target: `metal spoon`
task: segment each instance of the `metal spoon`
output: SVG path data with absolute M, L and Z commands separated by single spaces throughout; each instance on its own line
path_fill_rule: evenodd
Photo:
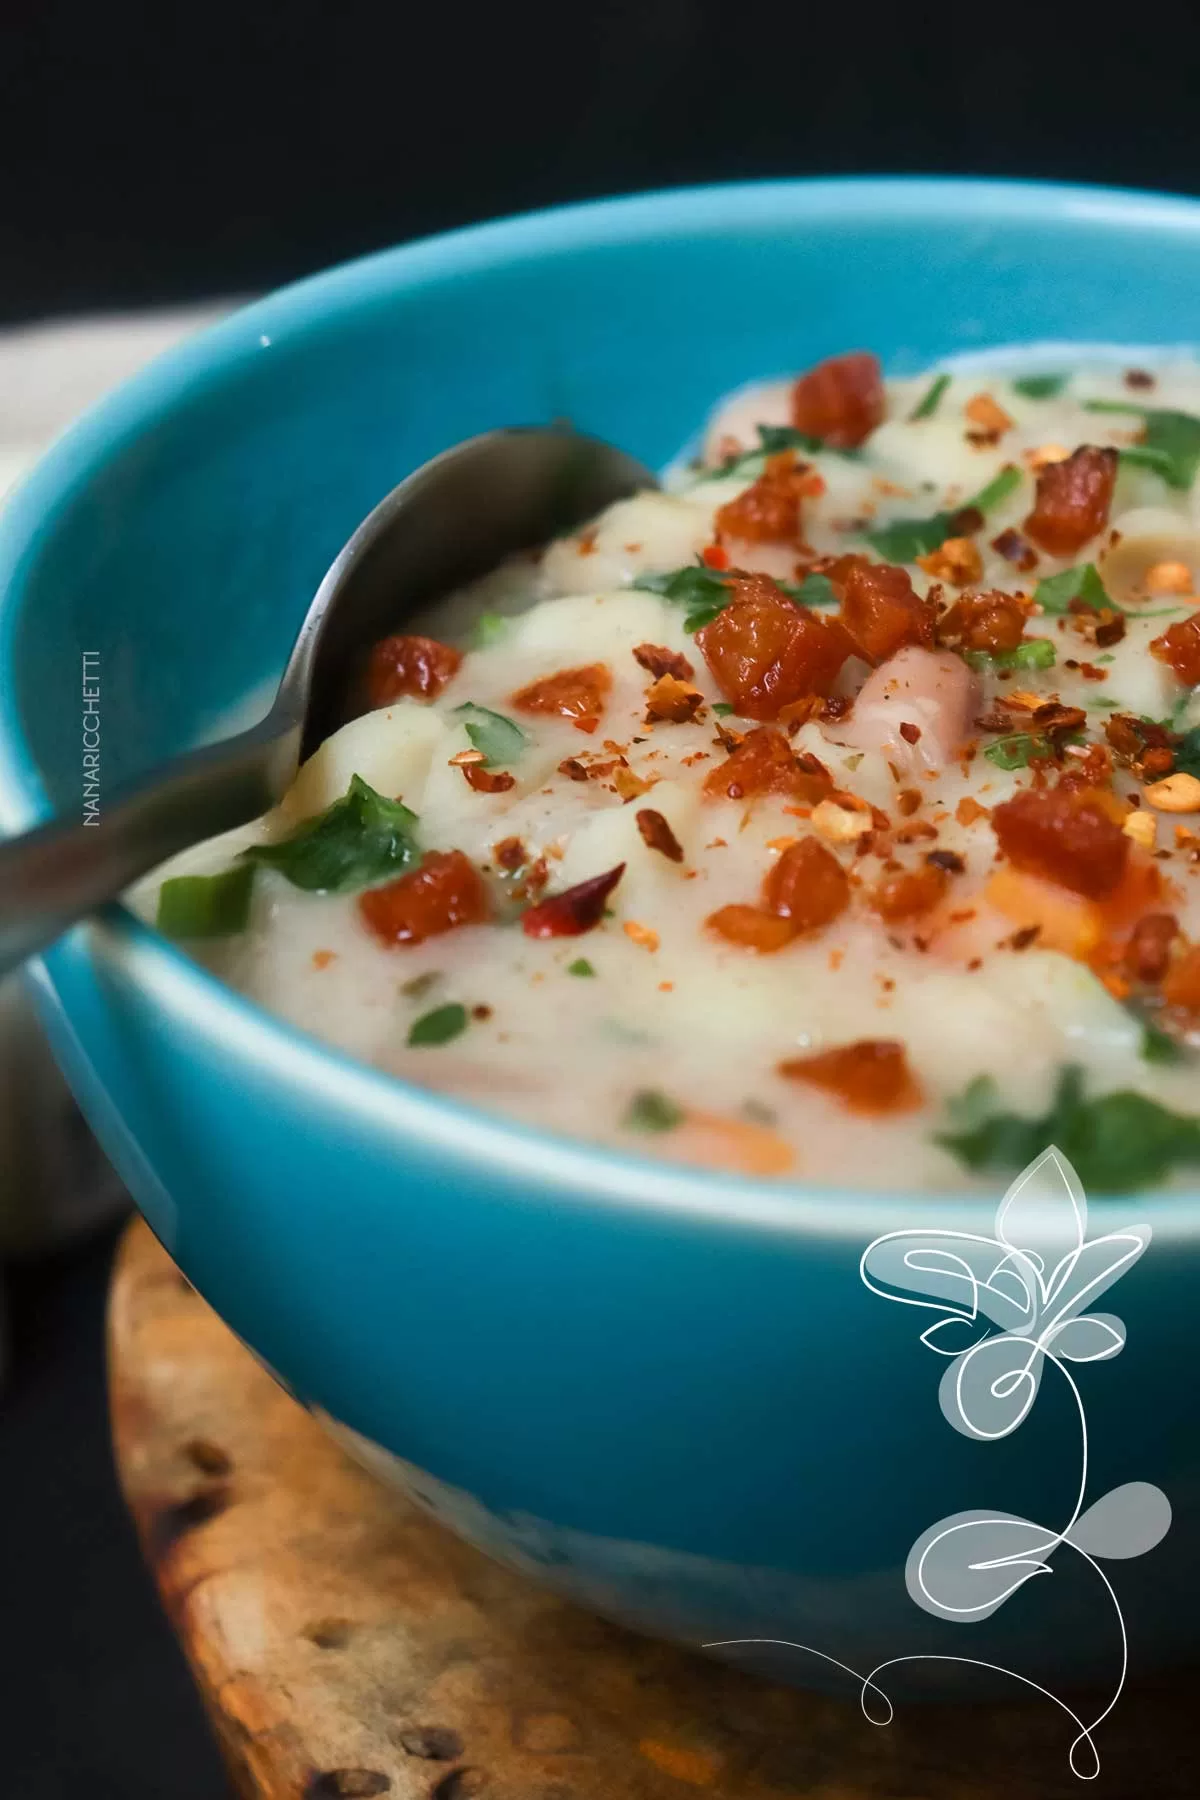
M 598 440 L 555 426 L 496 430 L 466 441 L 427 462 L 380 502 L 346 544 L 318 588 L 294 645 L 272 708 L 258 725 L 221 743 L 183 755 L 106 806 L 99 828 L 54 821 L 0 845 L 0 974 L 42 949 L 72 925 L 175 853 L 258 816 L 282 798 L 302 761 L 349 716 L 346 703 L 366 649 L 417 609 L 493 569 L 508 557 L 574 529 L 618 499 L 658 485 L 655 476 L 628 455 Z

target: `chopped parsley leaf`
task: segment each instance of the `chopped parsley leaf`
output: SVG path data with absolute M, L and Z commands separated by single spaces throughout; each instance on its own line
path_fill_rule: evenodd
M 1019 732 L 998 738 L 984 748 L 983 755 L 1000 769 L 1011 771 L 1027 768 L 1034 759 L 1046 757 L 1051 754 L 1049 743 L 1045 737 L 1037 733 Z M 1082 742 L 1082 733 L 1069 733 L 1062 741 L 1070 743 Z
M 633 584 L 634 588 L 655 593 L 688 609 L 684 621 L 684 630 L 691 634 L 708 624 L 724 609 L 729 599 L 727 579 L 697 562 L 669 572 L 639 575 Z
M 1070 1065 L 1061 1071 L 1055 1096 L 1048 1111 L 1041 1118 L 994 1111 L 995 1085 L 989 1077 L 970 1084 L 951 1121 L 960 1128 L 937 1135 L 936 1141 L 974 1171 L 1008 1171 L 1024 1169 L 1044 1149 L 1054 1144 L 1074 1166 L 1085 1189 L 1121 1193 L 1162 1181 L 1180 1164 L 1200 1164 L 1200 1119 L 1176 1113 L 1132 1089 L 1086 1097 L 1082 1071 Z
M 1173 1065 L 1187 1060 L 1187 1051 L 1174 1037 L 1151 1024 L 1144 1024 L 1139 1053 L 1144 1061 L 1161 1065 Z
M 727 716 L 734 713 L 735 709 L 732 704 L 725 702 L 714 702 L 711 707 L 712 712 L 718 716 Z
M 1126 414 L 1142 417 L 1145 426 L 1143 439 L 1138 445 L 1121 448 L 1121 460 L 1134 466 L 1145 467 L 1160 475 L 1168 485 L 1179 490 L 1189 489 L 1200 466 L 1200 418 L 1174 410 L 1147 408 L 1128 402 L 1092 401 L 1087 403 L 1087 410 L 1098 413 Z
M 824 575 L 813 573 L 808 575 L 798 585 L 780 584 L 792 599 L 798 603 L 807 607 L 817 607 L 838 604 L 838 596 L 830 579 Z
M 200 939 L 233 935 L 245 930 L 248 920 L 254 873 L 252 864 L 243 863 L 212 876 L 196 875 L 171 878 L 163 882 L 158 895 L 156 923 L 159 930 L 173 939 Z
M 974 669 L 983 670 L 992 667 L 1027 670 L 1044 670 L 1056 665 L 1056 647 L 1049 638 L 1035 637 L 1024 640 L 1012 650 L 993 653 L 974 651 L 965 651 L 965 659 Z
M 468 739 L 474 748 L 483 752 L 485 759 L 484 767 L 493 767 L 511 763 L 518 759 L 530 741 L 525 733 L 512 719 L 469 701 L 453 709 L 457 715 L 466 715 L 464 726 Z
M 909 415 L 909 420 L 913 422 L 932 417 L 936 412 L 943 396 L 952 379 L 948 373 L 943 373 L 934 377 L 930 385 L 917 405 Z
M 1064 374 L 1041 374 L 1015 378 L 1012 382 L 1013 390 L 1024 398 L 1034 400 L 1045 400 L 1056 398 L 1063 390 L 1070 378 Z
M 498 613 L 488 611 L 481 614 L 475 623 L 472 638 L 472 648 L 485 648 L 493 646 L 506 638 L 512 625 L 512 619 Z
M 1108 608 L 1122 610 L 1109 596 L 1094 564 L 1088 563 L 1067 569 L 1038 582 L 1034 597 L 1045 613 L 1052 614 L 1064 614 L 1069 611 L 1071 602 L 1076 599 L 1095 609 Z
M 624 1116 L 623 1123 L 627 1129 L 655 1133 L 669 1131 L 681 1124 L 685 1116 L 682 1108 L 658 1090 L 643 1090 L 635 1094 Z
M 249 861 L 275 867 L 292 884 L 309 892 L 348 893 L 399 874 L 418 859 L 417 816 L 401 803 L 381 796 L 355 773 L 345 795 L 283 842 L 252 846 L 240 854 Z
M 1180 740 L 1174 747 L 1174 771 L 1191 774 L 1200 778 L 1200 726 L 1196 726 L 1184 733 Z
M 460 1036 L 467 1029 L 468 1017 L 465 1007 L 458 1003 L 448 1003 L 423 1015 L 413 1022 L 408 1033 L 407 1043 L 413 1047 L 432 1047 L 442 1045 Z
M 566 973 L 571 976 L 583 978 L 592 978 L 596 976 L 596 972 L 590 961 L 580 956 L 567 966 Z
M 849 460 L 859 460 L 859 450 L 844 449 L 836 450 L 822 439 L 789 426 L 760 425 L 756 427 L 759 439 L 759 447 L 733 456 L 716 468 L 702 471 L 700 479 L 724 478 L 733 475 L 756 475 L 762 471 L 767 457 L 789 450 L 799 451 L 807 457 L 823 452 L 839 455 Z
M 1023 473 L 1014 464 L 1004 468 L 974 496 L 951 510 L 942 510 L 927 518 L 898 519 L 865 533 L 867 540 L 886 560 L 910 564 L 920 555 L 935 551 L 951 534 L 954 520 L 963 513 L 974 510 L 987 514 L 1005 501 L 1020 485 Z

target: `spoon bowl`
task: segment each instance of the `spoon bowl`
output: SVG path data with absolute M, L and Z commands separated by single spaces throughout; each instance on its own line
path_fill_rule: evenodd
M 414 611 L 489 571 L 514 554 L 537 547 L 585 522 L 616 500 L 657 484 L 654 474 L 623 451 L 564 426 L 501 428 L 467 440 L 429 460 L 390 492 L 355 531 L 319 585 L 297 637 L 271 710 L 257 725 L 221 743 L 186 754 L 111 802 L 97 826 L 53 821 L 0 846 L 0 975 L 45 947 L 70 926 L 189 845 L 247 822 L 276 803 L 291 784 L 301 762 L 354 713 L 353 689 L 365 650 Z

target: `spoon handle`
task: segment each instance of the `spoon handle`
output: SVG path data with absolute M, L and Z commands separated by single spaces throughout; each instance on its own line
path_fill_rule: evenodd
M 272 711 L 259 725 L 226 741 L 180 756 L 149 779 L 116 795 L 96 826 L 53 821 L 0 845 L 0 976 L 47 946 L 81 918 L 122 893 L 132 883 L 181 850 L 260 815 L 277 800 L 296 764 L 300 728 L 293 717 Z

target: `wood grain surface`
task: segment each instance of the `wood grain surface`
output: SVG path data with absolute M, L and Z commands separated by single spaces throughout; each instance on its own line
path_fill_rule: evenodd
M 786 1690 L 597 1621 L 468 1549 L 350 1463 L 303 1410 L 287 1397 L 188 1285 L 139 1220 L 129 1228 L 116 1266 L 110 1312 L 110 1384 L 118 1470 L 150 1564 L 241 1791 L 260 1800 L 317 1800 L 384 1795 L 400 1800 L 672 1800 L 1044 1800 L 1087 1793 L 1111 1800 L 1181 1800 L 1200 1791 L 1200 1766 L 1190 1736 L 1194 1681 L 1128 1695 L 1097 1740 L 1103 1762 L 1099 1779 L 1083 1785 L 1068 1772 L 1069 1722 L 1053 1706 L 902 1708 L 886 1729 L 867 1724 L 855 1705 Z

